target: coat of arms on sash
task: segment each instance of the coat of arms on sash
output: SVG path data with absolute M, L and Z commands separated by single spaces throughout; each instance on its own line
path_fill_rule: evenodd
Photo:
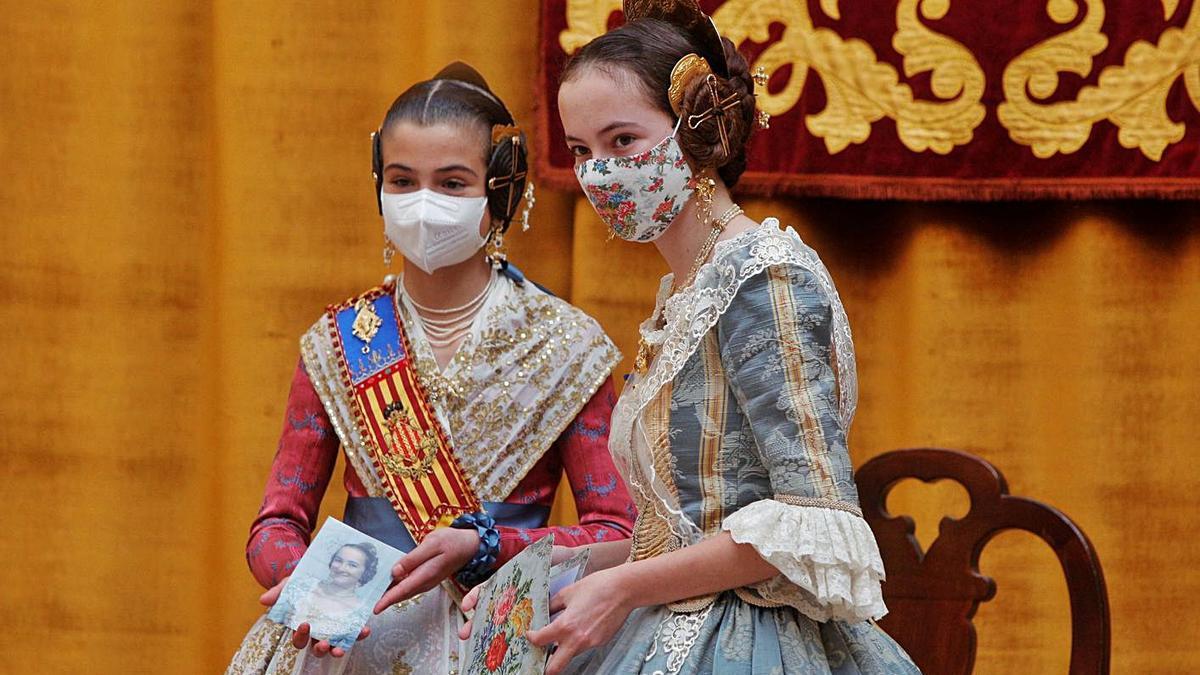
M 410 421 L 412 416 L 402 402 L 394 401 L 383 410 L 383 433 L 389 442 L 389 446 L 398 452 L 386 454 L 382 460 L 388 471 L 412 479 L 418 479 L 428 474 L 436 460 L 440 446 L 438 435 L 432 430 L 415 428 Z M 414 438 L 418 440 L 415 448 L 410 440 Z
M 327 316 L 345 397 L 389 500 L 417 543 L 432 530 L 449 524 L 460 514 L 481 511 L 481 506 L 461 468 L 422 387 L 409 354 L 411 350 L 392 294 L 393 286 L 384 286 L 329 309 Z

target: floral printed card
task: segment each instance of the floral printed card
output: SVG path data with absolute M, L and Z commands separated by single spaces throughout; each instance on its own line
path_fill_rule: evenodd
M 328 518 L 291 575 L 278 601 L 268 612 L 268 619 L 296 630 L 301 623 L 309 623 L 311 637 L 327 640 L 333 645 L 348 650 L 353 646 L 360 631 L 372 614 L 373 607 L 386 590 L 391 580 L 390 570 L 403 555 L 400 551 L 332 518 Z
M 470 657 L 466 672 L 471 675 L 539 675 L 544 672 L 547 655 L 545 649 L 530 644 L 525 637 L 526 631 L 544 627 L 548 622 L 549 584 L 553 538 L 551 534 L 527 548 L 498 570 L 482 590 L 474 613 Z

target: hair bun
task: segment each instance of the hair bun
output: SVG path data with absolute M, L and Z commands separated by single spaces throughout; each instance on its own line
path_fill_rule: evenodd
M 494 116 L 489 120 L 491 124 L 514 124 L 514 119 L 508 109 L 490 88 L 482 74 L 473 67 L 463 61 L 455 61 L 441 69 L 430 81 L 440 80 L 454 82 L 459 85 L 476 91 L 492 101 L 504 112 Z
M 747 144 L 754 130 L 756 101 L 748 63 L 729 40 L 722 38 L 725 55 L 731 77 L 697 78 L 686 87 L 681 106 L 681 123 L 678 136 L 681 147 L 699 167 L 717 169 L 727 186 L 734 186 L 745 168 Z M 725 142 L 721 141 L 723 127 Z
M 460 61 L 456 61 L 449 64 L 443 68 L 431 79 L 436 80 L 452 80 L 473 85 L 491 93 L 490 88 L 482 74 L 470 65 Z

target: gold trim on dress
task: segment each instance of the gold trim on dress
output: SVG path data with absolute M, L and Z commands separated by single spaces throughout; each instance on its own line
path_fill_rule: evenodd
M 824 498 L 818 498 L 790 495 L 775 494 L 772 499 L 781 503 L 793 506 L 802 507 L 822 508 L 846 512 L 859 517 L 863 517 L 861 509 L 854 505 L 846 502 Z
M 468 336 L 443 371 L 404 301 L 398 303 L 400 317 L 409 335 L 417 375 L 452 434 L 456 454 L 476 494 L 484 501 L 504 501 L 561 435 L 610 376 L 621 356 L 597 324 L 583 312 L 554 297 L 502 277 L 502 292 L 492 305 L 485 306 L 479 331 Z

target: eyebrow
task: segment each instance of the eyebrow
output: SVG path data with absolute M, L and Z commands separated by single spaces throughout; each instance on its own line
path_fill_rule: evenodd
M 476 171 L 465 165 L 455 164 L 436 169 L 434 173 L 444 173 L 456 171 L 463 171 L 477 177 L 478 175 Z M 398 169 L 402 171 L 414 172 L 414 168 L 398 163 L 389 163 L 384 169 Z
M 434 173 L 443 173 L 457 171 L 463 171 L 469 173 L 473 176 L 479 175 L 474 170 L 467 166 L 459 164 L 439 168 Z
M 599 135 L 603 135 L 622 127 L 629 126 L 640 127 L 639 123 L 628 121 L 622 121 L 618 120 L 607 125 L 599 131 Z M 580 141 L 581 139 L 568 135 L 566 135 L 565 140 Z

